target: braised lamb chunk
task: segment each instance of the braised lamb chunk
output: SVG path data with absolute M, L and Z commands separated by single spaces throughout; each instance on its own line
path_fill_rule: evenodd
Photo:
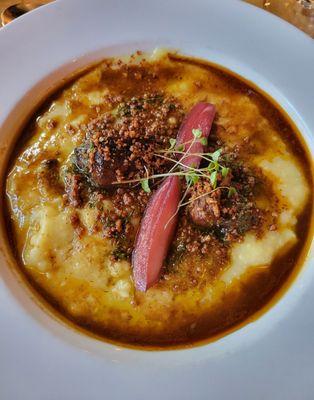
M 257 179 L 248 167 L 243 167 L 240 161 L 231 157 L 233 160 L 228 166 L 230 171 L 227 176 L 223 177 L 219 173 L 217 180 L 218 187 L 214 190 L 211 185 L 207 180 L 201 179 L 192 187 L 189 204 L 187 208 L 187 214 L 191 222 L 197 227 L 206 231 L 210 231 L 215 237 L 224 242 L 231 242 L 240 239 L 248 230 L 256 230 L 262 227 L 264 218 L 263 211 L 258 208 L 254 200 L 255 198 L 256 187 L 261 177 Z M 233 189 L 232 193 L 229 188 Z
M 120 95 L 118 99 L 110 98 L 113 108 L 113 112 L 107 112 L 93 120 L 83 128 L 85 132 L 85 139 L 82 145 L 76 148 L 73 155 L 73 163 L 78 172 L 83 175 L 92 185 L 105 188 L 112 184 L 116 184 L 122 181 L 142 178 L 148 169 L 152 173 L 157 170 L 159 174 L 169 169 L 169 162 L 160 157 L 156 157 L 155 151 L 169 145 L 169 139 L 175 135 L 183 116 L 182 106 L 171 97 L 167 97 L 160 93 L 122 100 Z
M 87 140 L 82 146 L 78 147 L 74 150 L 73 162 L 78 171 L 82 174 L 89 180 L 92 185 L 100 187 L 106 187 L 110 185 L 116 181 L 116 169 L 123 167 L 122 161 L 118 158 L 107 160 L 105 158 L 100 152 L 96 150 L 91 153 L 91 149 L 93 149 L 92 142 Z
M 190 217 L 195 224 L 202 227 L 210 227 L 217 223 L 219 219 L 220 215 L 220 190 L 211 193 L 212 188 L 209 182 L 205 181 L 206 182 L 201 182 L 193 187 L 191 198 L 191 202 L 188 207 Z

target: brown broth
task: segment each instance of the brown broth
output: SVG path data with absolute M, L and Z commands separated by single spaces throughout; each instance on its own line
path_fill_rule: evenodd
M 57 311 L 57 317 L 64 321 L 70 321 L 72 327 L 81 327 L 84 332 L 112 342 L 147 350 L 154 349 L 179 348 L 185 346 L 192 346 L 216 339 L 229 333 L 254 320 L 271 307 L 288 288 L 303 264 L 310 244 L 313 231 L 313 177 L 312 166 L 309 155 L 300 133 L 287 114 L 267 95 L 252 84 L 237 75 L 218 66 L 199 60 L 174 55 L 170 55 L 170 59 L 178 65 L 178 75 L 180 75 L 180 69 L 185 63 L 203 68 L 218 76 L 230 90 L 247 95 L 259 109 L 261 114 L 271 123 L 275 130 L 279 131 L 282 139 L 291 151 L 301 163 L 304 174 L 310 188 L 310 194 L 305 207 L 299 216 L 295 231 L 300 240 L 286 254 L 276 257 L 267 273 L 263 272 L 248 277 L 241 287 L 241 291 L 231 290 L 224 298 L 223 306 L 218 308 L 215 312 L 205 313 L 199 316 L 192 315 L 188 318 L 192 321 L 197 319 L 197 328 L 192 332 L 186 328 L 186 321 L 182 324 L 159 334 L 146 332 L 145 333 L 130 329 L 126 335 L 114 325 L 105 327 L 96 323 L 88 318 L 75 318 L 62 306 L 58 300 L 44 289 L 25 269 L 18 253 L 15 236 L 12 229 L 8 204 L 4 211 L 8 235 L 8 241 L 14 255 L 21 265 L 20 269 L 29 283 L 42 298 L 51 311 Z M 117 80 L 117 74 L 106 75 L 106 83 L 115 91 L 135 95 L 144 90 L 136 81 L 131 87 L 124 87 L 122 82 Z M 11 165 L 14 163 L 16 156 L 27 139 L 23 138 L 12 153 Z M 173 75 L 173 70 L 164 69 L 162 79 L 166 79 Z M 155 88 L 156 84 L 151 80 L 149 87 Z

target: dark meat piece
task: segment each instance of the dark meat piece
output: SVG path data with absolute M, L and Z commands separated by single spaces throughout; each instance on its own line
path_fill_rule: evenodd
M 219 204 L 217 200 L 208 195 L 196 200 L 190 208 L 190 216 L 193 222 L 197 225 L 204 227 L 210 227 L 216 223 L 220 216 Z
M 112 184 L 112 182 L 116 181 L 116 170 L 123 167 L 122 162 L 118 159 L 105 160 L 104 156 L 96 150 L 90 150 L 90 142 L 86 142 L 82 146 L 75 148 L 74 153 L 73 162 L 79 172 L 86 176 L 93 185 L 101 187 L 105 187 Z M 90 162 L 92 156 L 94 162 Z
M 196 225 L 204 227 L 210 227 L 217 223 L 220 216 L 219 202 L 214 198 L 209 195 L 204 196 L 198 199 L 193 202 L 189 209 L 190 216 L 192 220 Z
M 191 197 L 192 202 L 189 204 L 188 209 L 190 217 L 193 222 L 194 223 L 199 226 L 208 228 L 216 224 L 220 216 L 220 190 L 210 193 L 212 190 L 211 185 L 207 182 L 199 182 L 193 189 Z
M 120 160 L 115 159 L 109 161 L 105 161 L 103 155 L 96 151 L 95 150 L 94 157 L 94 162 L 91 166 L 91 174 L 92 178 L 98 186 L 104 187 L 109 185 L 116 180 L 116 176 L 115 171 L 121 164 Z
M 136 97 L 123 101 L 120 97 L 116 99 L 111 99 L 114 113 L 105 113 L 90 122 L 82 128 L 85 133 L 85 139 L 82 145 L 75 149 L 73 159 L 77 172 L 83 175 L 93 186 L 106 188 L 114 182 L 136 179 L 143 177 L 146 173 L 148 167 L 150 175 L 156 171 L 160 174 L 169 170 L 169 161 L 155 155 L 156 150 L 169 146 L 169 138 L 173 137 L 176 133 L 183 115 L 182 107 L 172 98 L 159 94 L 144 95 L 140 97 Z

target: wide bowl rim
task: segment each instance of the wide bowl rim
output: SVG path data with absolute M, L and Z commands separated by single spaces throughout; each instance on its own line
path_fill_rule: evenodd
M 314 120 L 307 119 L 306 121 L 300 116 L 298 111 L 285 95 L 274 85 L 267 79 L 263 80 L 259 73 L 249 68 L 249 73 L 246 66 L 231 58 L 227 63 L 227 68 L 231 67 L 230 69 L 237 73 L 243 72 L 246 79 L 252 80 L 255 84 L 259 86 L 264 90 L 268 88 L 267 92 L 277 101 L 281 101 L 285 110 L 290 116 L 302 132 L 305 132 L 304 137 L 313 155 L 314 143 L 313 136 L 311 132 L 314 127 Z M 9 129 L 12 122 L 12 112 L 16 113 L 16 105 L 21 101 L 23 102 L 28 101 L 30 94 L 32 97 L 35 91 L 39 91 L 48 90 L 51 85 L 54 85 L 53 80 L 46 78 L 52 75 L 54 80 L 57 77 L 60 66 L 56 68 L 54 66 L 48 71 L 41 75 L 41 80 L 37 77 L 29 82 L 29 86 L 20 90 L 16 89 L 15 96 L 12 96 L 11 101 L 0 118 L 0 130 Z M 167 41 L 163 40 L 139 42 L 132 43 L 128 42 L 111 47 L 109 46 L 92 50 L 90 53 L 86 54 L 86 52 L 77 57 L 69 56 L 67 62 L 63 63 L 61 68 L 68 73 L 73 70 L 73 67 L 78 68 L 84 64 L 79 64 L 86 58 L 90 61 L 98 59 L 99 54 L 107 54 L 113 51 L 129 48 L 133 46 L 141 46 L 145 49 L 147 47 L 151 48 L 153 43 L 158 44 L 168 45 Z M 207 54 L 213 62 L 221 62 L 224 67 L 226 67 L 224 60 L 226 60 L 226 56 L 223 56 L 215 50 L 209 50 L 201 47 L 191 54 L 188 45 L 181 50 L 194 56 L 198 56 Z M 11 31 L 19 31 L 20 25 L 23 29 L 23 23 L 21 18 L 21 21 L 16 21 L 12 26 L 8 26 L 3 32 L 0 32 L 0 49 L 1 47 L 1 38 L 5 35 L 11 35 Z M 187 350 L 181 348 L 179 352 L 193 351 L 197 352 L 198 346 Z M 235 343 L 231 343 L 227 351 L 228 345 L 220 352 L 230 351 L 233 347 Z M 38 10 L 31 17 L 36 19 L 37 13 L 39 17 L 44 11 Z M 287 28 L 285 23 L 285 30 L 295 33 L 295 29 Z M 300 37 L 306 41 L 308 39 L 304 34 L 300 32 Z M 313 263 L 310 255 L 306 264 L 309 265 Z M 303 291 L 305 287 L 302 281 L 299 285 Z M 53 2 L 43 8 L 54 7 Z M 124 351 L 131 352 L 138 351 L 123 348 Z M 61 9 L 64 2 L 60 0 L 55 4 L 61 4 Z M 4 96 L 0 94 L 0 106 Z M 301 272 L 303 277 L 303 271 L 310 268 L 303 267 Z M 42 97 L 39 94 L 37 101 Z M 3 146 L 3 137 L 0 143 Z M 172 40 L 168 43 L 172 46 Z M 25 17 L 26 23 L 29 19 Z M 213 352 L 219 351 L 216 348 Z M 212 343 L 207 345 L 212 347 Z M 273 310 L 277 304 L 272 307 Z M 1 155 L 5 154 L 4 150 Z

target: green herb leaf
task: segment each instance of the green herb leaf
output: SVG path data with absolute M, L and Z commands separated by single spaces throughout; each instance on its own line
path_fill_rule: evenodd
M 217 185 L 217 171 L 215 171 L 211 173 L 210 177 L 210 181 L 213 188 L 215 189 Z
M 219 149 L 217 150 L 213 153 L 211 155 L 211 159 L 212 157 L 213 161 L 217 161 L 216 162 L 218 161 L 221 154 L 221 151 L 223 150 Z
M 192 133 L 195 138 L 201 138 L 202 134 L 202 130 L 200 129 L 192 129 Z
M 189 186 L 193 186 L 194 185 L 198 182 L 199 178 L 199 175 L 195 174 L 197 173 L 192 172 L 186 175 L 185 176 L 186 181 Z
M 192 182 L 194 186 L 199 180 L 199 175 L 195 174 L 193 174 L 191 180 L 192 178 Z
M 216 163 L 214 162 L 210 162 L 207 168 L 209 172 L 210 172 L 216 169 Z
M 169 139 L 170 145 L 169 151 L 170 150 L 171 150 L 175 148 L 176 143 L 176 139 L 172 138 Z
M 222 177 L 226 177 L 227 176 L 229 172 L 229 168 L 225 167 L 222 167 L 221 171 Z
M 141 185 L 143 190 L 147 193 L 150 193 L 151 192 L 151 188 L 150 190 L 148 179 L 145 179 L 141 181 Z
M 182 144 L 177 147 L 177 151 L 184 151 L 184 145 Z
M 189 175 L 185 175 L 185 179 L 187 184 L 190 185 L 192 184 L 191 176 Z
M 234 187 L 230 187 L 228 191 L 228 197 L 230 197 L 236 194 L 237 192 L 235 188 Z
M 200 143 L 204 146 L 206 146 L 208 143 L 208 141 L 206 137 L 202 137 L 201 139 L 200 137 Z

